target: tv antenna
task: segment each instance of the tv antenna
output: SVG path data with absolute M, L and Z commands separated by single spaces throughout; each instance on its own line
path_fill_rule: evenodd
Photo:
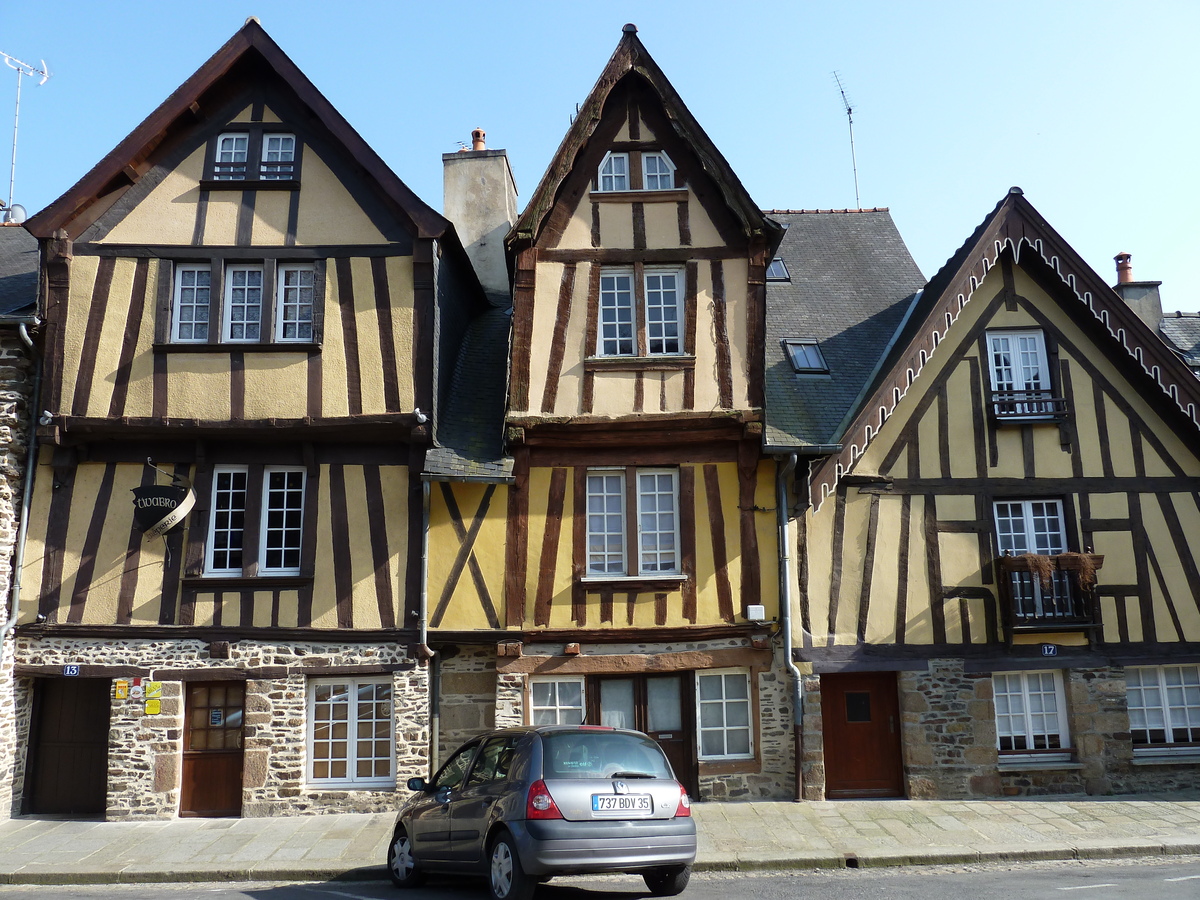
M 15 179 L 15 172 L 22 78 L 26 76 L 42 76 L 39 85 L 44 84 L 50 76 L 46 62 L 41 60 L 41 69 L 24 62 L 0 50 L 0 56 L 4 57 L 6 65 L 17 72 L 16 106 L 14 116 L 12 155 L 10 169 L 10 183 L 7 203 L 4 207 L 3 222 L 19 224 L 25 220 L 25 208 L 13 205 L 13 194 Z
M 861 203 L 859 197 L 859 191 L 853 132 L 852 106 L 840 81 L 839 73 L 834 70 L 833 75 L 840 94 L 848 121 L 853 174 L 855 187 L 856 208 L 861 208 Z

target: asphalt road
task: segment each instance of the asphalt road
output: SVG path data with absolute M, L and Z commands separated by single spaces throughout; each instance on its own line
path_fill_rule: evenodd
M 1195 900 L 1200 894 L 1200 857 L 1111 861 L 1061 862 L 789 872 L 707 873 L 694 876 L 682 900 L 922 900 L 1015 900 Z M 482 882 L 437 880 L 404 893 L 383 882 L 342 882 L 318 884 L 194 884 L 67 886 L 0 885 L 0 900 L 193 900 L 449 900 L 485 900 Z M 534 900 L 638 900 L 649 896 L 640 878 L 629 876 L 558 879 L 539 888 Z

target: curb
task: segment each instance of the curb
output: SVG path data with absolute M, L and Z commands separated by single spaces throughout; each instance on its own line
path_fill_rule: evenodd
M 832 853 L 825 851 L 803 854 L 699 860 L 694 864 L 694 872 L 754 872 L 903 867 L 1033 861 L 1124 859 L 1200 855 L 1200 842 L 1179 841 L 1165 844 L 1150 842 L 1103 846 L 1013 847 L 995 850 L 942 849 L 904 853 Z M 368 865 L 350 868 L 331 866 L 273 868 L 216 867 L 163 871 L 131 868 L 115 871 L 81 871 L 77 872 L 22 870 L 0 873 L 0 884 L 23 885 L 71 885 L 185 883 L 224 881 L 253 883 L 298 881 L 311 882 L 336 882 L 386 881 L 388 877 L 385 865 Z

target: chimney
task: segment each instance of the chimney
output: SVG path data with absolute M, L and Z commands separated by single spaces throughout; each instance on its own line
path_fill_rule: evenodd
M 1117 283 L 1112 288 L 1152 331 L 1159 334 L 1162 317 L 1162 307 L 1159 289 L 1162 281 L 1148 281 L 1142 282 L 1134 281 L 1131 262 L 1132 254 L 1123 252 L 1116 255 Z
M 509 276 L 505 257 L 504 238 L 517 219 L 516 186 L 505 150 L 488 150 L 485 143 L 486 133 L 481 127 L 472 130 L 472 149 L 442 155 L 444 171 L 444 214 L 454 225 L 490 301 L 499 307 L 511 304 Z

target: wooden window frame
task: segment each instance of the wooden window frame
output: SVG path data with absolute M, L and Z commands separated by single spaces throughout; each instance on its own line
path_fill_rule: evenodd
M 751 669 L 747 667 L 726 668 L 695 671 L 695 726 L 697 761 L 702 762 L 719 762 L 733 760 L 752 760 L 756 758 L 755 734 L 756 730 L 753 682 Z M 719 726 L 705 726 L 703 716 L 704 703 L 713 704 L 719 703 L 723 711 L 734 701 L 745 704 L 747 721 L 744 725 L 730 725 L 725 721 Z M 748 752 L 709 754 L 704 751 L 704 733 L 722 732 L 726 752 L 728 750 L 728 732 L 745 728 L 747 734 Z M 745 678 L 746 692 L 745 698 L 730 698 L 725 696 L 725 678 L 731 675 L 741 675 Z M 721 679 L 722 696 L 716 700 L 702 698 L 701 684 L 703 680 L 716 677 Z
M 565 724 L 570 725 L 583 724 L 589 721 L 588 690 L 587 678 L 583 675 L 573 676 L 535 676 L 528 678 L 528 698 L 525 705 L 526 713 L 526 724 L 532 725 L 543 724 Z M 565 706 L 557 702 L 558 692 L 557 685 L 565 683 L 578 684 L 580 691 L 580 703 L 579 707 Z M 556 684 L 555 695 L 556 701 L 554 706 L 536 706 L 534 700 L 534 687 L 538 684 Z M 538 722 L 536 714 L 540 711 L 554 711 L 554 722 Z M 562 717 L 562 712 L 579 709 L 579 722 L 568 721 Z
M 305 783 L 311 787 L 357 789 L 383 789 L 394 788 L 396 784 L 396 760 L 395 683 L 390 675 L 378 676 L 337 676 L 309 678 L 306 685 L 306 701 L 307 723 L 305 740 L 306 750 Z M 347 728 L 345 761 L 347 774 L 345 778 L 317 777 L 314 773 L 318 760 L 316 754 L 317 688 L 322 685 L 346 685 L 348 700 L 348 708 L 345 723 Z M 387 686 L 389 690 L 388 711 L 389 733 L 387 738 L 389 771 L 387 776 L 357 776 L 358 750 L 357 727 L 362 720 L 359 711 L 359 689 L 366 684 Z M 379 722 L 375 717 L 367 722 Z M 382 757 L 371 756 L 372 761 Z
M 677 189 L 675 175 L 677 168 L 665 151 L 644 151 L 640 153 L 642 174 L 642 189 L 648 191 L 669 191 Z M 665 164 L 671 183 L 667 186 L 649 187 L 649 178 L 656 177 L 660 179 L 664 176 L 662 172 L 651 174 L 648 170 L 648 164 L 651 159 L 658 160 Z
M 281 123 L 250 122 L 229 124 L 210 140 L 206 152 L 204 175 L 200 183 L 201 190 L 298 190 L 300 186 L 303 143 L 295 132 Z M 225 164 L 217 161 L 222 139 L 245 136 L 247 142 L 246 157 L 240 177 L 234 172 L 219 172 L 217 167 Z M 290 170 L 264 173 L 264 166 L 280 165 L 280 163 L 269 163 L 263 158 L 268 137 L 290 137 L 294 143 Z
M 221 342 L 231 344 L 263 343 L 264 323 L 271 321 L 264 316 L 264 310 L 269 309 L 267 285 L 267 266 L 263 264 L 236 263 L 225 265 L 224 284 L 222 295 L 221 334 Z M 255 273 L 259 274 L 257 314 L 257 320 L 245 319 L 235 322 L 233 314 L 236 292 L 253 290 L 254 286 L 249 284 L 235 286 L 234 281 L 239 273 Z M 235 326 L 241 326 L 248 329 L 252 326 L 257 326 L 257 336 L 236 338 L 231 334 Z M 236 304 L 242 306 L 250 305 L 243 301 Z
M 1200 700 L 1189 701 L 1185 689 L 1200 686 L 1200 666 L 1193 664 L 1180 665 L 1132 666 L 1127 668 L 1127 692 L 1131 735 L 1145 731 L 1148 740 L 1133 742 L 1133 756 L 1200 755 L 1200 740 L 1180 741 L 1175 739 L 1175 732 L 1181 729 L 1191 732 L 1190 736 L 1200 738 Z M 1162 721 L 1161 726 L 1154 727 L 1147 721 L 1138 721 L 1135 725 L 1135 714 L 1140 713 L 1143 718 L 1150 712 L 1158 712 Z M 1173 704 L 1167 693 L 1173 688 L 1184 688 L 1183 704 Z M 1167 670 L 1179 670 L 1181 685 L 1171 685 L 1166 682 Z M 1144 701 L 1148 690 L 1157 691 L 1158 702 L 1152 705 Z M 1150 733 L 1162 730 L 1164 740 L 1151 740 Z M 1153 675 L 1154 684 L 1147 684 L 1144 679 L 1147 674 Z M 1193 681 L 1184 681 L 1185 675 L 1193 675 Z M 1137 672 L 1137 685 L 1130 677 Z M 1182 721 L 1176 721 L 1180 716 L 1182 710 Z
M 211 352 L 224 350 L 291 351 L 319 348 L 323 338 L 324 303 L 326 296 L 326 260 L 300 261 L 269 256 L 250 258 L 230 256 L 215 256 L 207 261 L 179 260 L 162 260 L 159 272 L 159 320 L 156 324 L 155 350 L 167 352 Z M 262 272 L 262 289 L 258 340 L 234 340 L 229 337 L 229 271 L 257 266 Z M 185 270 L 207 268 L 210 274 L 208 336 L 203 340 L 177 338 L 181 290 L 179 272 Z M 282 338 L 286 323 L 282 319 L 286 271 L 312 271 L 311 338 Z
M 624 574 L 591 571 L 591 533 L 588 509 L 577 513 L 585 516 L 584 535 L 582 577 L 583 582 L 679 582 L 685 578 L 681 544 L 680 480 L 678 467 L 650 467 L 629 466 L 625 467 L 591 467 L 587 469 L 585 477 L 617 474 L 622 480 L 623 546 Z M 644 571 L 640 552 L 642 532 L 641 525 L 644 499 L 640 482 L 640 476 L 670 474 L 672 482 L 674 528 L 673 535 L 675 564 L 673 572 Z
M 206 524 L 202 576 L 206 579 L 297 577 L 305 574 L 305 537 L 314 520 L 312 513 L 307 507 L 309 473 L 304 466 L 223 464 L 212 467 L 208 499 L 208 520 Z M 298 566 L 266 567 L 265 562 L 269 521 L 270 476 L 274 473 L 299 473 L 304 477 L 300 489 L 300 520 L 298 546 L 286 548 L 299 554 Z M 222 473 L 245 473 L 245 503 L 240 511 L 242 515 L 241 567 L 218 568 L 213 564 L 217 529 L 217 496 L 219 480 Z
M 1001 763 L 1038 761 L 1043 762 L 1070 762 L 1074 752 L 1071 743 L 1065 686 L 1062 671 L 1057 669 L 1044 670 L 993 672 L 993 690 L 998 749 Z M 1046 675 L 1053 676 L 1054 716 L 1057 721 L 1057 732 L 1037 731 L 1033 725 L 1033 713 L 1030 708 L 1030 677 L 1040 678 Z M 1019 716 L 1023 721 L 1023 733 L 1017 733 L 1013 728 L 1003 732 L 1001 725 L 1001 714 L 1014 718 Z M 1000 713 L 1000 697 L 1020 697 L 1021 710 Z M 999 677 L 1018 679 L 1018 691 L 1002 690 L 998 682 Z M 1048 738 L 1053 734 L 1057 739 L 1059 746 L 1040 748 L 1035 746 L 1038 735 Z M 1028 746 L 1020 749 L 1003 747 L 1004 738 L 1024 738 Z
M 602 319 L 604 289 L 598 290 L 594 301 L 596 306 L 596 342 L 588 361 L 609 360 L 650 360 L 685 361 L 689 359 L 685 351 L 685 331 L 688 314 L 688 297 L 686 269 L 683 265 L 666 265 L 638 263 L 628 266 L 601 266 L 600 285 L 606 277 L 630 277 L 633 336 L 633 353 L 605 353 L 605 324 Z M 675 350 L 652 352 L 650 346 L 649 277 L 671 275 L 675 278 L 674 301 Z M 621 341 L 619 336 L 611 340 Z
M 311 343 L 316 335 L 316 311 L 318 303 L 316 269 L 312 264 L 282 263 L 277 265 L 276 278 L 276 292 L 274 309 L 272 338 L 275 343 Z M 301 308 L 306 304 L 299 302 L 288 304 L 288 290 L 304 291 L 306 285 L 288 285 L 287 280 L 290 273 L 310 274 L 312 282 L 306 287 L 310 292 L 309 315 L 307 322 L 302 318 L 289 319 L 284 316 L 289 304 Z M 285 332 L 289 324 L 295 324 L 298 333 L 306 323 L 311 333 L 307 336 L 286 337 Z

